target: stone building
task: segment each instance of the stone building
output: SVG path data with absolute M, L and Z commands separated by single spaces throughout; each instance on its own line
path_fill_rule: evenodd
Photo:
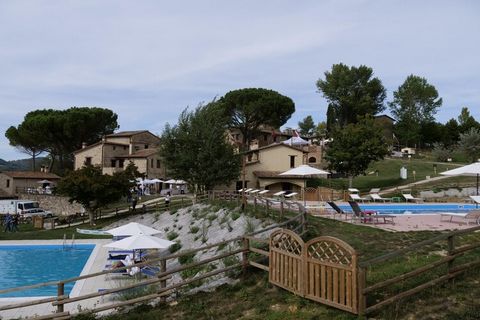
M 75 159 L 74 164 L 75 170 L 87 164 L 101 166 L 103 174 L 112 174 L 115 172 L 123 171 L 130 161 L 135 164 L 140 172 L 145 174 L 147 178 L 166 178 L 166 169 L 159 155 L 160 138 L 148 131 L 144 130 L 142 131 L 128 131 L 120 132 L 104 136 L 102 140 L 89 146 L 85 145 L 81 149 L 74 152 Z
M 27 171 L 5 171 L 0 173 L 0 190 L 2 190 L 4 194 L 12 196 L 18 193 L 42 193 L 46 190 L 51 190 L 61 178 L 57 175 L 49 172 Z

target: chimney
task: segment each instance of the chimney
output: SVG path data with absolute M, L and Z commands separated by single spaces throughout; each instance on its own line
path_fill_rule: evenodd
M 86 148 L 87 145 L 86 142 L 82 142 L 82 149 Z

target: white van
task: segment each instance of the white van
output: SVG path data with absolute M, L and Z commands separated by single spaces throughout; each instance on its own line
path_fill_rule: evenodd
M 30 219 L 34 216 L 53 217 L 52 212 L 43 210 L 44 209 L 39 208 L 39 203 L 35 201 L 25 200 L 19 200 L 11 199 L 9 200 L 0 200 L 0 214 L 3 215 L 8 213 L 13 214 L 19 214 L 21 218 Z

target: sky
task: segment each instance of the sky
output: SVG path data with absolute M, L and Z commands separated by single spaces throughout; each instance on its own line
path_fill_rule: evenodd
M 0 5 L 0 159 L 11 160 L 29 157 L 9 145 L 3 133 L 11 126 L 18 126 L 29 111 L 48 108 L 59 109 L 89 106 L 108 108 L 117 113 L 120 130 L 147 130 L 160 135 L 166 123 L 175 124 L 182 110 L 222 96 L 232 90 L 253 87 L 272 89 L 293 99 L 296 110 L 284 127 L 297 127 L 298 122 L 310 114 L 316 122 L 325 121 L 327 104 L 315 84 L 337 62 L 351 66 L 368 65 L 387 89 L 387 101 L 392 100 L 392 94 L 411 73 L 423 77 L 437 89 L 444 102 L 436 116 L 437 121 L 444 123 L 452 118 L 457 118 L 462 107 L 468 107 L 472 115 L 480 122 L 480 1 L 380 1 L 353 0 L 349 1 L 292 0 L 192 1 L 165 1 L 79 0 L 75 1 L 3 0 Z

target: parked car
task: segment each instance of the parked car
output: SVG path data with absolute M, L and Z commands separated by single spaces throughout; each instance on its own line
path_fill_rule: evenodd
M 26 211 L 21 214 L 20 215 L 21 218 L 27 221 L 31 221 L 32 220 L 34 216 L 40 216 L 44 218 L 50 218 L 54 216 L 52 212 L 51 211 L 47 211 L 43 209 L 39 208 L 34 208 L 36 209 L 31 209 Z

